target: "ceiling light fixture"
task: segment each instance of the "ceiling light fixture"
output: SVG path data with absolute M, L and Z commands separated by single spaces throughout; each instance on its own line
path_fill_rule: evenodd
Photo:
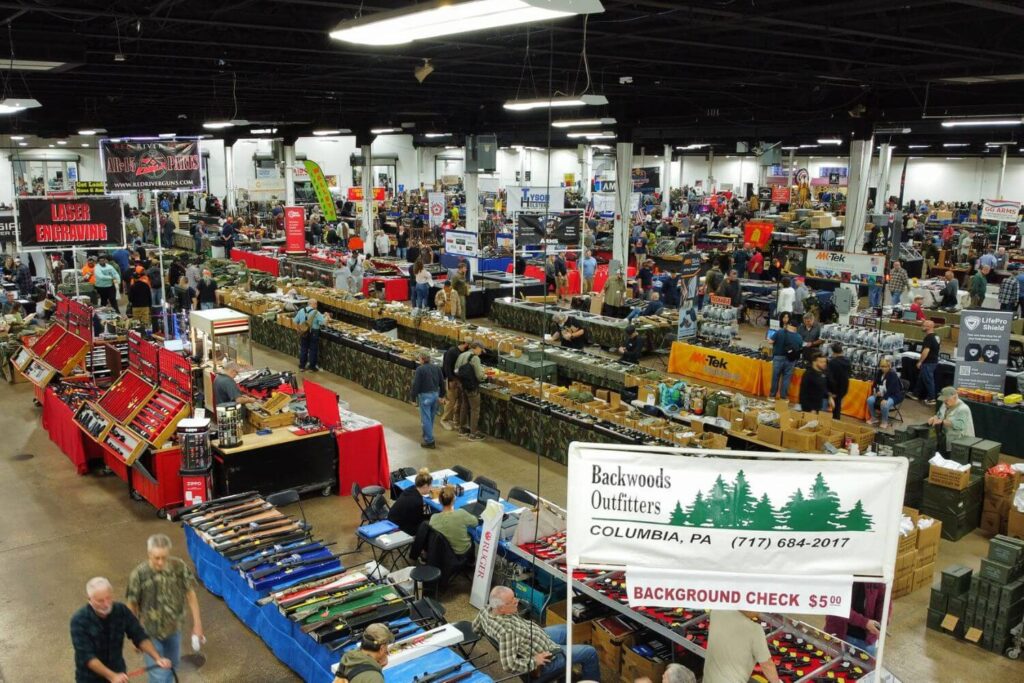
M 396 133 L 400 133 L 402 129 L 400 128 L 392 128 L 381 128 L 371 129 L 371 133 L 375 135 L 390 134 Z
M 1020 118 L 1014 118 L 1012 119 L 954 119 L 943 121 L 941 125 L 945 128 L 965 127 L 1002 126 L 1017 126 L 1024 123 L 1024 119 Z
M 77 131 L 78 135 L 85 136 L 92 136 L 98 134 L 108 132 L 102 128 L 91 128 Z
M 19 140 L 19 141 L 24 139 L 24 136 L 18 135 L 11 135 L 10 138 L 12 140 Z
M 315 130 L 311 133 L 315 136 L 329 136 L 340 135 L 341 131 L 338 129 L 318 129 L 320 130 Z
M 273 134 L 277 133 L 278 128 L 262 128 L 260 129 L 253 129 L 249 131 L 252 134 L 258 135 Z
M 455 2 L 448 0 L 434 0 L 406 8 L 371 14 L 338 24 L 329 34 L 333 39 L 356 44 L 377 46 L 406 44 L 414 41 L 456 34 L 555 19 L 580 14 L 598 13 L 605 11 L 600 0 L 463 0 Z
M 614 133 L 607 131 L 577 131 L 575 132 L 566 133 L 568 138 L 586 138 L 591 139 L 597 136 L 614 136 Z
M 817 144 L 826 145 L 841 145 L 843 141 L 837 138 L 821 138 L 817 140 Z
M 158 138 L 163 139 L 170 139 L 175 138 L 177 134 L 175 133 L 162 133 L 158 135 Z
M 66 145 L 68 141 L 64 140 L 58 140 L 57 143 L 59 145 Z
M 231 121 L 211 121 L 203 123 L 203 128 L 211 130 L 216 130 L 230 128 L 236 125 Z
M 600 106 L 609 104 L 606 96 L 600 95 L 582 95 L 578 96 L 569 96 L 516 100 L 509 100 L 504 103 L 504 109 L 515 111 L 526 111 L 535 109 L 586 106 Z
M 612 118 L 600 118 L 598 119 L 566 120 L 556 121 L 552 122 L 552 127 L 559 128 L 565 128 L 581 126 L 589 126 L 612 125 L 616 124 L 616 119 Z
M 799 144 L 799 149 L 817 148 L 820 145 L 816 144 L 801 144 L 800 146 Z
M 912 132 L 910 127 L 884 127 L 875 129 L 875 134 L 908 134 Z
M 927 149 L 931 147 L 931 145 L 926 145 L 918 144 L 916 145 L 907 145 L 908 149 Z
M 424 59 L 423 64 L 414 69 L 414 76 L 421 85 L 425 79 L 434 72 L 435 68 L 431 64 L 429 59 Z
M 1018 144 L 1014 141 L 998 141 L 994 142 L 987 142 L 984 144 L 988 147 L 1012 146 L 1014 144 Z
M 30 109 L 37 108 L 42 106 L 40 102 L 33 98 L 6 98 L 0 101 L 0 114 L 13 114 Z
M 694 143 L 684 146 L 677 146 L 676 149 L 685 151 L 686 150 L 694 150 L 701 149 L 708 146 L 708 143 Z
M 66 65 L 68 63 L 64 62 L 41 60 L 19 59 L 5 59 L 0 62 L 0 69 L 5 70 L 36 71 L 51 71 L 57 69 Z
M 81 147 L 85 148 L 89 147 L 89 144 L 87 143 L 81 143 Z
M 19 142 L 18 144 L 23 147 L 28 146 L 28 143 L 26 142 Z
M 960 157 L 946 157 L 946 160 L 961 160 L 964 158 Z
M 439 138 L 450 137 L 453 135 L 450 133 L 425 133 L 423 137 L 430 138 Z
M 780 148 L 782 149 L 780 150 L 796 150 L 800 148 L 797 146 L 784 146 Z
M 944 143 L 943 146 L 945 148 L 951 148 L 968 147 L 970 143 Z

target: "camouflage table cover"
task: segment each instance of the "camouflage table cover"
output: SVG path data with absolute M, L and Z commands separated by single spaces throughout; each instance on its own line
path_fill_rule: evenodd
M 537 303 L 516 301 L 507 299 L 497 299 L 492 303 L 489 317 L 500 326 L 540 336 L 554 332 L 556 327 L 553 321 L 554 314 L 566 310 Z M 590 343 L 608 349 L 616 349 L 625 345 L 627 338 L 625 330 L 628 323 L 624 320 L 580 312 L 571 312 L 588 334 Z M 639 325 L 638 329 L 641 335 L 647 338 L 647 349 L 656 349 L 660 347 L 665 328 L 648 325 Z

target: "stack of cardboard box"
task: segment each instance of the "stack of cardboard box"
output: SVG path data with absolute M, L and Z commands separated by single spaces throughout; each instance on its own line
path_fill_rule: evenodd
M 948 540 L 958 540 L 977 528 L 980 520 L 984 495 L 984 479 L 979 475 L 974 475 L 969 472 L 959 472 L 931 465 L 929 472 L 929 479 L 924 484 L 921 511 L 942 522 L 942 537 Z
M 893 588 L 893 597 L 897 598 L 911 593 L 930 584 L 934 572 L 942 526 L 941 522 L 921 513 L 914 509 L 905 507 L 902 513 L 913 521 L 913 529 L 908 533 L 900 535 Z
M 981 560 L 981 567 L 973 576 L 968 568 L 960 566 L 944 569 L 939 587 L 932 589 L 927 622 L 929 628 L 948 632 L 994 652 L 1003 653 L 1011 641 L 1010 630 L 1020 624 L 1024 614 L 1024 541 L 1000 535 L 990 541 L 988 557 Z
M 993 534 L 1006 534 L 1009 514 L 1014 494 L 1019 486 L 1021 478 L 1019 474 L 1008 477 L 998 476 L 986 473 L 984 477 L 984 487 L 985 491 L 980 528 L 984 533 Z

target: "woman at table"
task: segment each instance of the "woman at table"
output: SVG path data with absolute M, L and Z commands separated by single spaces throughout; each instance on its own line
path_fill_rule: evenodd
M 399 529 L 411 536 L 415 536 L 421 523 L 427 519 L 424 503 L 424 497 L 429 495 L 433 479 L 431 472 L 426 468 L 422 468 L 417 474 L 411 487 L 405 488 L 389 510 L 388 520 L 397 525 Z
M 448 541 L 456 555 L 463 556 L 467 555 L 472 549 L 472 543 L 468 532 L 469 528 L 478 526 L 479 521 L 475 516 L 462 509 L 454 509 L 454 502 L 456 497 L 455 488 L 451 486 L 445 486 L 440 492 L 438 499 L 442 507 L 442 511 L 432 516 L 429 523 L 432 528 L 443 535 Z

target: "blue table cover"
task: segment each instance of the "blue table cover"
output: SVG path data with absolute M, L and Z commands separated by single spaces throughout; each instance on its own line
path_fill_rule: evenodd
M 466 492 L 456 498 L 453 505 L 454 509 L 458 509 L 477 501 L 479 494 L 479 488 L 474 489 Z M 442 508 L 441 504 L 428 496 L 424 496 L 424 501 L 426 505 L 436 512 L 440 512 Z M 447 483 L 451 485 L 464 485 L 468 483 L 456 475 L 447 476 Z M 506 513 L 511 512 L 521 507 L 510 503 L 506 500 L 502 499 L 500 501 Z M 394 483 L 400 490 L 404 490 L 412 486 L 414 482 L 410 482 L 406 478 Z M 435 478 L 433 485 L 437 487 L 444 485 L 444 481 Z
M 251 589 L 237 571 L 231 569 L 232 562 L 218 553 L 203 542 L 192 528 L 185 525 L 186 545 L 196 568 L 197 577 L 211 593 L 221 598 L 243 623 L 260 637 L 280 661 L 290 668 L 307 683 L 331 683 L 334 678 L 330 668 L 341 658 L 341 652 L 332 652 L 301 631 L 298 625 L 281 614 L 276 605 L 257 606 L 256 602 L 263 594 Z M 463 659 L 452 650 L 445 648 L 385 671 L 385 682 L 390 683 L 408 683 L 416 675 L 445 668 Z M 489 683 L 493 680 L 480 672 L 466 679 L 467 683 Z

